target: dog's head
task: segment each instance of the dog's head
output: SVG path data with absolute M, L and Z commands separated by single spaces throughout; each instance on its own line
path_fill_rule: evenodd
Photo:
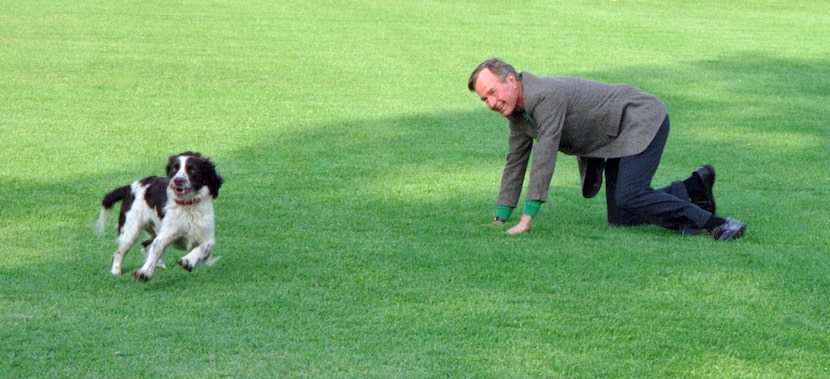
M 187 198 L 192 193 L 197 192 L 207 186 L 210 195 L 214 198 L 218 197 L 218 192 L 223 182 L 222 177 L 217 174 L 214 164 L 206 157 L 197 152 L 188 151 L 176 155 L 170 156 L 166 170 L 170 188 L 178 198 Z

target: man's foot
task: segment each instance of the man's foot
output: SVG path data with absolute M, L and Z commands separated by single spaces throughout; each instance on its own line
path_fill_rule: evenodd
M 700 208 L 714 214 L 716 213 L 716 206 L 713 194 L 713 188 L 715 181 L 715 171 L 713 165 L 706 164 L 694 171 L 693 175 L 698 176 L 702 183 L 702 190 L 690 198 L 691 202 Z
M 728 217 L 724 223 L 716 227 L 712 230 L 712 234 L 713 238 L 719 241 L 725 241 L 740 238 L 744 233 L 746 229 L 747 225 L 741 221 L 729 218 Z
M 525 233 L 529 232 L 533 218 L 529 215 L 523 214 L 520 219 L 520 220 L 516 225 L 509 229 L 508 228 L 507 234 L 513 235 Z

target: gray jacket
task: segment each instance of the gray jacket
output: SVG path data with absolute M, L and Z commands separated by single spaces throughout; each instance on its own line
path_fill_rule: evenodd
M 532 163 L 526 200 L 546 201 L 558 151 L 571 155 L 601 158 L 617 158 L 635 155 L 645 150 L 656 134 L 667 115 L 667 108 L 657 97 L 627 84 L 609 84 L 573 77 L 537 77 L 523 71 L 520 76 L 522 82 L 525 113 L 509 116 L 509 151 L 503 173 L 497 205 L 515 207 L 520 196 L 527 167 L 532 151 Z

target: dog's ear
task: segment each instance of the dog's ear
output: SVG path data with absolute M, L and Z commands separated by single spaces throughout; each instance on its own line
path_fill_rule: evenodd
M 169 177 L 171 175 L 174 170 L 174 165 L 179 162 L 178 161 L 179 155 L 171 155 L 168 160 L 167 167 L 166 165 L 165 171 L 165 175 Z
M 214 198 L 218 198 L 218 192 L 223 182 L 223 178 L 214 172 L 212 176 L 211 177 L 211 182 L 210 186 L 211 194 Z
M 223 179 L 217 172 L 215 166 L 209 159 L 205 159 L 204 163 L 208 169 L 207 171 L 209 172 L 208 184 L 210 191 L 211 196 L 214 198 L 218 198 L 218 193 L 220 188 L 223 183 Z

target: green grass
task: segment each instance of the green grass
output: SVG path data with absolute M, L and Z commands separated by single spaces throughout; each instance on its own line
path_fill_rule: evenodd
M 822 1 L 518 2 L 511 9 L 499 2 L 263 1 L 127 1 L 0 1 L 0 301 L 0 377 L 609 377 L 789 378 L 830 376 L 830 173 L 830 68 L 830 5 Z M 679 236 L 655 227 L 617 228 L 606 225 L 604 201 L 581 199 L 574 158 L 559 160 L 551 202 L 544 206 L 531 234 L 511 238 L 490 224 L 506 145 L 505 123 L 465 89 L 467 77 L 476 64 L 491 56 L 502 56 L 520 69 L 543 75 L 572 75 L 636 85 L 660 96 L 670 107 L 673 129 L 655 185 L 667 184 L 708 161 L 718 167 L 718 210 L 750 224 L 745 239 L 728 243 Z M 91 233 L 102 195 L 115 187 L 162 170 L 168 154 L 195 149 L 213 158 L 226 181 L 216 204 L 219 264 L 190 273 L 172 267 L 182 252 L 171 250 L 164 258 L 169 267 L 146 284 L 108 274 L 114 243 L 113 220 L 104 239 Z M 126 272 L 141 265 L 141 254 L 134 250 L 125 261 Z

